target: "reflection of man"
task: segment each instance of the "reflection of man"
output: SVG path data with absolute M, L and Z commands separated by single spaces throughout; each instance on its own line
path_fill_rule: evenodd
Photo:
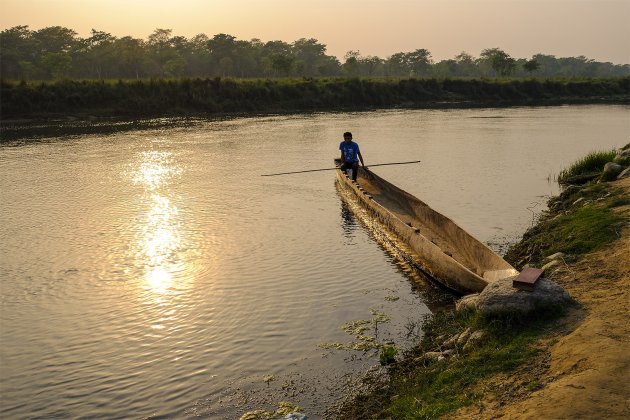
M 365 169 L 363 158 L 360 152 L 359 145 L 355 142 L 352 141 L 352 134 L 348 132 L 343 133 L 344 141 L 340 143 L 339 149 L 341 150 L 341 170 L 345 171 L 348 169 L 352 169 L 352 179 L 356 182 L 359 163 L 359 159 L 362 165 Z

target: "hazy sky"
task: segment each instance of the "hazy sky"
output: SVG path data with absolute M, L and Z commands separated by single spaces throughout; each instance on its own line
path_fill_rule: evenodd
M 156 28 L 172 29 L 174 34 L 189 38 L 202 32 L 211 37 L 218 33 L 226 33 L 245 40 L 257 37 L 263 41 L 278 40 L 292 42 L 300 38 L 315 38 L 327 46 L 327 52 L 340 58 L 349 50 L 359 50 L 362 55 L 374 55 L 384 58 L 396 52 L 406 52 L 421 48 L 429 49 L 435 60 L 451 58 L 464 50 L 477 57 L 483 48 L 499 47 L 515 58 L 528 58 L 539 52 L 561 57 L 582 55 L 600 61 L 610 61 L 617 64 L 630 63 L 630 0 L 2 0 L 0 0 L 0 28 L 4 29 L 18 25 L 27 25 L 34 30 L 49 26 L 62 26 L 73 29 L 81 36 L 88 36 L 92 28 L 121 36 L 129 35 L 145 39 Z

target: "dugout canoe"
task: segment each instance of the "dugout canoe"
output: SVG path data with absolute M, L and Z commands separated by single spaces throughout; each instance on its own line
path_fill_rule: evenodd
M 339 190 L 343 197 L 361 205 L 367 212 L 367 216 L 376 219 L 380 227 L 397 241 L 405 245 L 404 254 L 417 268 L 442 285 L 458 293 L 480 292 L 491 282 L 518 274 L 518 271 L 487 246 L 468 233 L 447 217 L 436 211 L 422 201 L 380 177 L 368 169 L 359 168 L 357 181 L 353 182 L 343 171 L 337 168 L 336 173 Z M 335 158 L 335 164 L 339 168 L 340 160 Z

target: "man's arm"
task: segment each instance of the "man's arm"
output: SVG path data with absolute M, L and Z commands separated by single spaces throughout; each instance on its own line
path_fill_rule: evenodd
M 340 157 L 342 165 L 344 162 L 345 164 L 344 154 L 343 149 L 341 152 L 341 156 Z
M 358 152 L 358 156 L 360 160 L 362 166 L 365 167 L 365 165 L 363 159 L 363 158 L 360 152 Z

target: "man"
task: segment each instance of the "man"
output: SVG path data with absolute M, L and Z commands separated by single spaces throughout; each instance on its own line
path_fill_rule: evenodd
M 348 169 L 352 169 L 352 180 L 356 181 L 358 172 L 359 160 L 363 168 L 365 168 L 363 158 L 360 152 L 359 145 L 355 142 L 352 141 L 352 134 L 348 132 L 343 133 L 344 141 L 340 143 L 339 148 L 341 152 L 341 170 L 345 171 Z

